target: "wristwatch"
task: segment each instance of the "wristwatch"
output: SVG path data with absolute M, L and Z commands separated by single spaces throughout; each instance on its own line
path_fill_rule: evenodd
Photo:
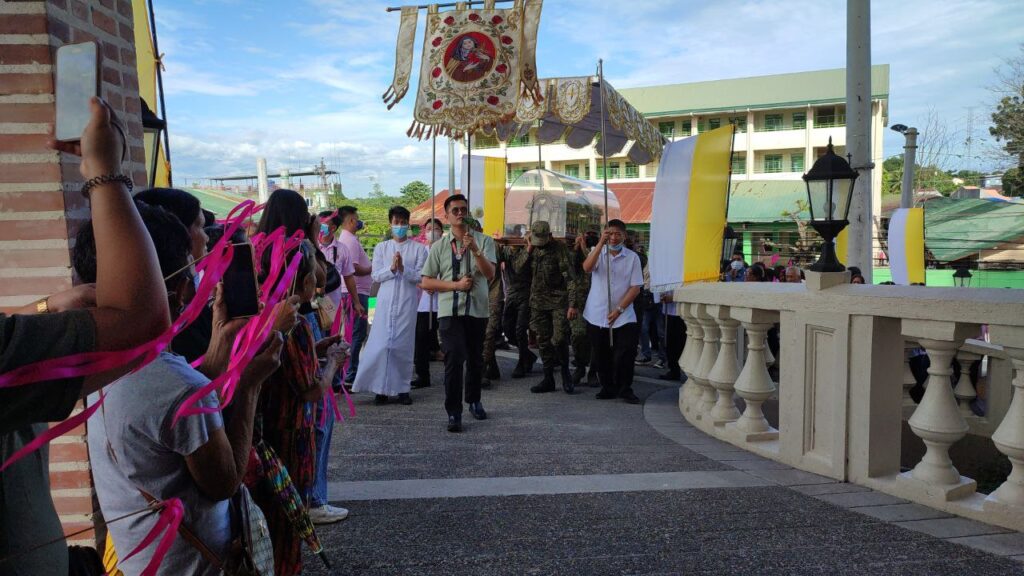
M 48 298 L 44 298 L 36 302 L 36 314 L 46 314 L 50 312 L 48 304 Z
M 617 311 L 620 315 L 624 313 L 626 310 L 626 309 L 620 306 L 621 307 L 617 307 Z

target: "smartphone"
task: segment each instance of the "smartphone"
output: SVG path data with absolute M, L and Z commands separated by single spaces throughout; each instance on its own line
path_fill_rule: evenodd
M 56 116 L 55 139 L 59 141 L 78 141 L 90 119 L 90 98 L 100 94 L 100 64 L 97 43 L 89 41 L 77 44 L 62 45 L 57 49 L 55 74 L 56 86 Z
M 232 259 L 223 277 L 223 294 L 228 316 L 233 319 L 255 316 L 259 311 L 258 289 L 252 249 L 251 244 L 235 244 Z

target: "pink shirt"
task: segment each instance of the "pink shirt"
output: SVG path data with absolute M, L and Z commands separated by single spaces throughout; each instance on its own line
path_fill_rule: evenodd
M 339 235 L 336 241 L 341 243 L 345 248 L 353 264 L 357 264 L 367 268 L 371 268 L 371 263 L 357 236 L 346 230 L 341 230 Z M 356 276 L 356 286 L 358 294 L 369 296 L 371 290 L 372 280 L 372 276 L 368 274 L 364 276 Z M 342 293 L 349 293 L 347 288 L 343 283 L 342 288 Z
M 327 259 L 334 265 L 341 277 L 354 275 L 354 268 L 347 248 L 336 238 L 330 243 L 325 245 L 321 244 L 321 250 Z M 345 285 L 343 280 L 341 287 L 326 295 L 331 299 L 336 305 L 340 302 L 340 298 Z

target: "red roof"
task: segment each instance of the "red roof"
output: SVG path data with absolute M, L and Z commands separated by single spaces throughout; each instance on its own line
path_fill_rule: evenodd
M 654 187 L 655 182 L 626 182 L 624 183 L 610 183 L 609 188 L 614 192 L 620 203 L 620 217 L 626 224 L 649 224 L 651 219 Z M 410 222 L 414 225 L 421 225 L 431 217 L 431 208 L 430 201 L 428 200 L 415 207 L 411 212 Z M 443 204 L 448 195 L 448 190 L 446 189 L 436 194 L 434 199 L 435 211 L 435 216 L 443 220 L 444 209 Z M 456 193 L 460 193 L 457 188 Z
M 621 213 L 620 219 L 627 224 L 648 224 L 651 220 L 654 186 L 655 182 L 628 182 L 624 183 L 611 183 L 607 186 L 614 192 L 619 201 Z
M 423 225 L 427 220 L 431 218 L 431 200 L 426 200 L 411 211 L 410 220 L 410 224 L 417 226 Z M 444 189 L 436 194 L 434 198 L 434 217 L 444 221 L 444 201 L 448 198 L 449 194 L 448 190 Z M 460 193 L 457 188 L 456 193 Z

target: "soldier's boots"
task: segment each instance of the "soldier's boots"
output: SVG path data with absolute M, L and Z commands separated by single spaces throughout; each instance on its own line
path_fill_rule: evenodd
M 568 347 L 564 346 L 560 356 L 562 359 L 560 369 L 561 373 L 562 387 L 565 392 L 570 395 L 575 393 L 575 381 L 570 369 L 569 354 Z
M 519 379 L 524 378 L 527 374 L 531 372 L 534 365 L 538 357 L 531 351 L 527 349 L 526 352 L 527 356 L 524 358 L 521 353 L 520 357 L 520 361 L 510 376 L 514 379 Z
M 501 375 L 496 359 L 492 357 L 487 364 L 485 378 L 492 380 L 501 380 Z
M 572 381 L 574 385 L 579 385 L 586 376 L 586 366 L 577 365 L 574 370 L 572 377 Z
M 556 391 L 556 386 L 554 378 L 554 367 L 550 366 L 544 366 L 544 377 L 539 383 L 531 387 L 530 390 L 533 393 L 544 393 Z

